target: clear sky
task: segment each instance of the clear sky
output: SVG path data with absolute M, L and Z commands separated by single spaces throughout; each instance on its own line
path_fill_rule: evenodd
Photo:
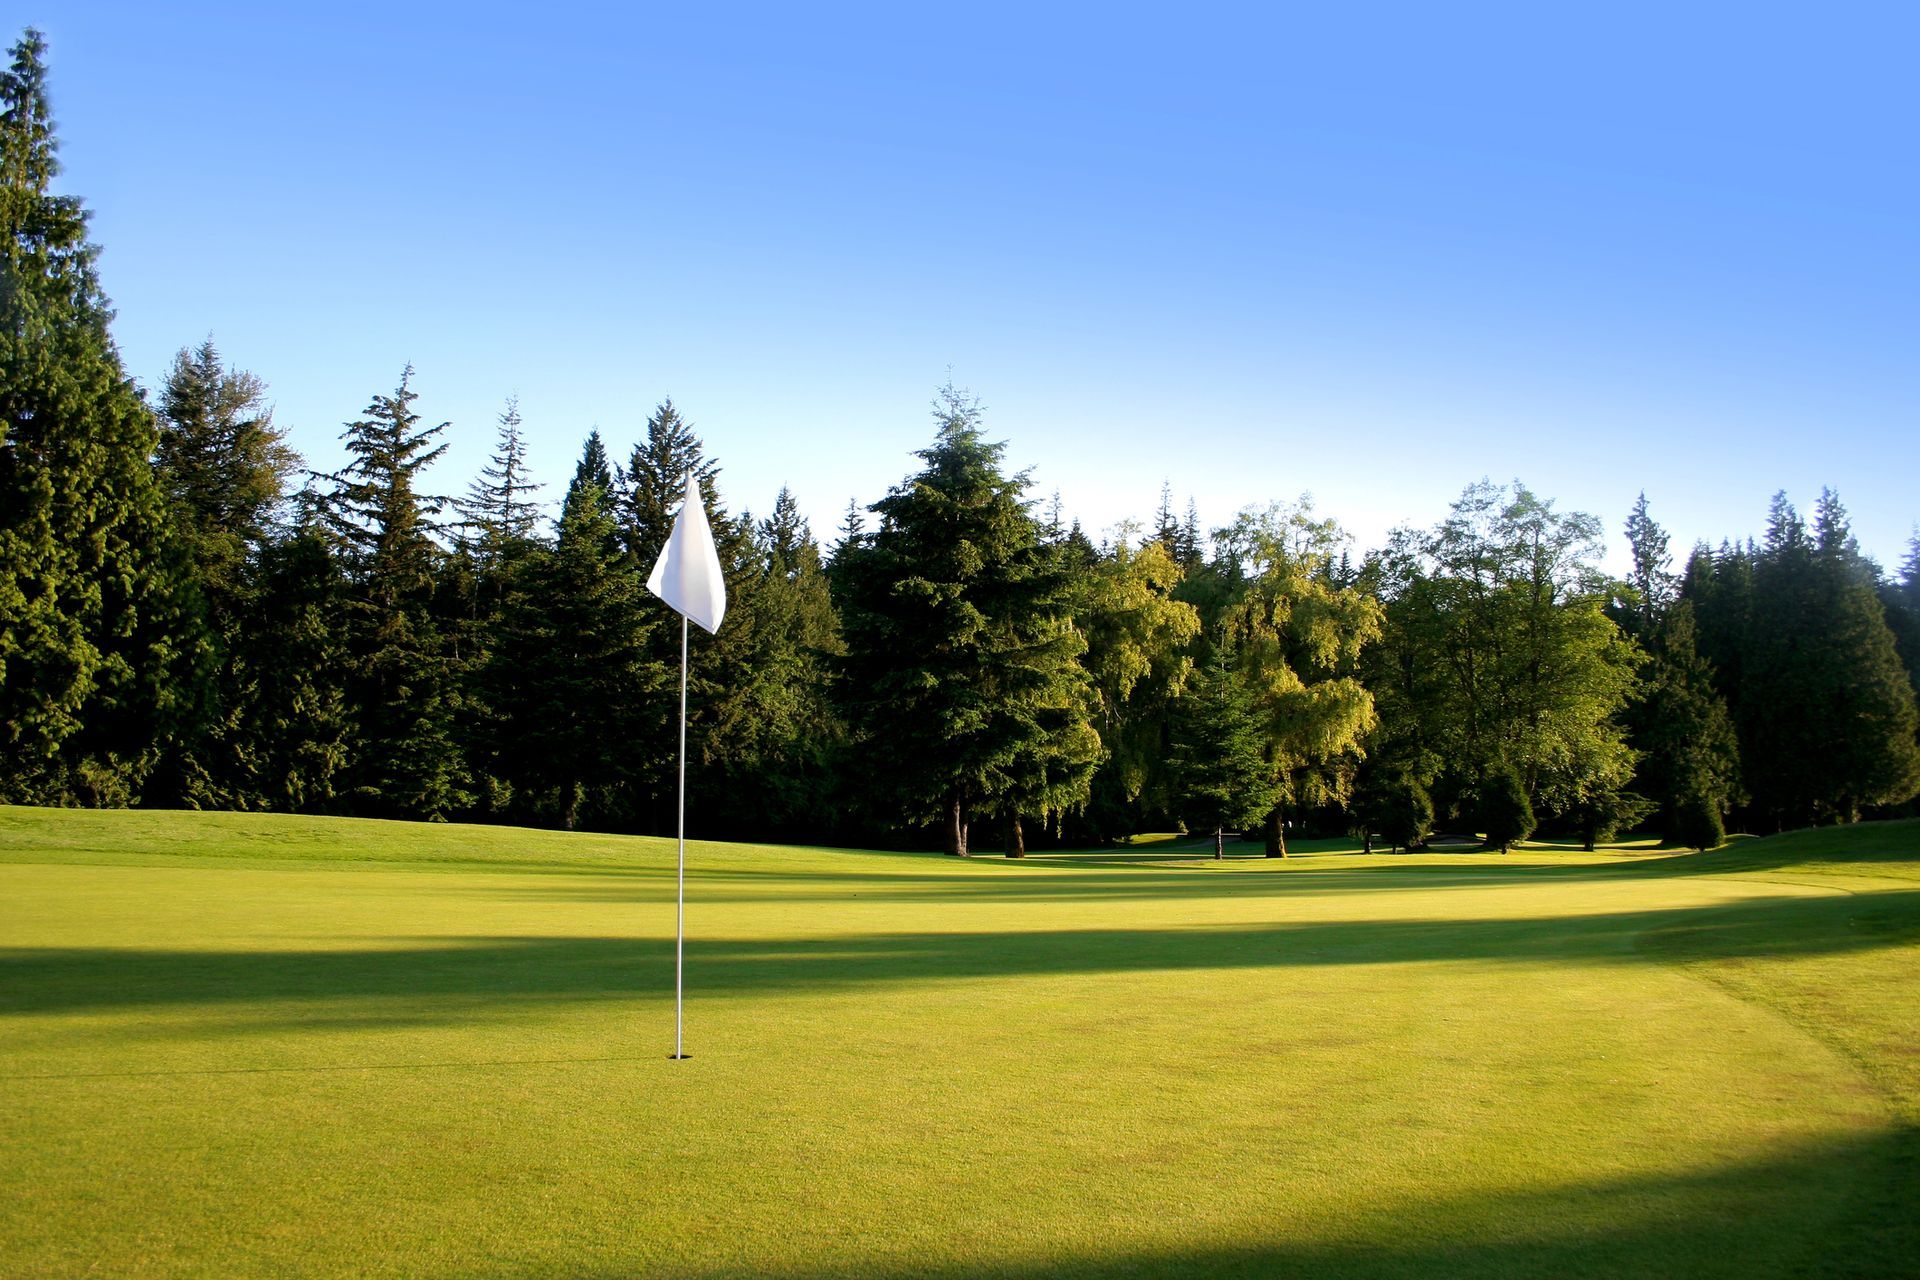
M 88 201 L 129 369 L 155 387 L 175 350 L 211 333 L 227 358 L 268 381 L 281 423 L 317 469 L 339 465 L 338 431 L 412 361 L 423 415 L 455 424 L 434 486 L 459 493 L 486 460 L 504 397 L 518 394 L 539 473 L 555 501 L 590 426 L 623 453 L 670 394 L 721 463 L 724 500 L 764 513 L 787 482 L 825 539 L 850 499 L 871 502 L 914 467 L 934 389 L 949 376 L 984 400 L 990 432 L 1094 533 L 1153 511 L 1163 478 L 1213 526 L 1244 505 L 1309 492 L 1366 547 L 1397 523 L 1431 524 L 1469 481 L 1511 479 L 1604 521 L 1617 568 L 1625 513 L 1643 488 L 1676 543 L 1759 533 L 1775 489 L 1810 510 L 1822 484 L 1838 488 L 1868 552 L 1896 564 L 1920 510 L 1920 74 L 1920 6 L 1624 5 L 956 5 L 284 6 L 24 0 L 7 13 L 47 32 L 67 189 Z

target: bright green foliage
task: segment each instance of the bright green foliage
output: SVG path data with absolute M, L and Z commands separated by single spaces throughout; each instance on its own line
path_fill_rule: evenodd
M 1283 816 L 1287 809 L 1346 803 L 1362 752 L 1361 741 L 1377 724 L 1373 698 L 1357 676 L 1361 651 L 1382 634 L 1382 608 L 1365 591 L 1333 581 L 1333 555 L 1344 539 L 1334 522 L 1315 519 L 1307 502 L 1297 506 L 1246 511 L 1217 536 L 1218 560 L 1238 589 L 1222 620 L 1222 632 L 1261 717 L 1266 759 L 1274 782 L 1272 802 L 1264 820 L 1268 853 L 1285 855 Z
M 610 497 L 590 479 L 580 479 L 569 489 L 553 550 L 533 549 L 516 558 L 482 681 L 493 718 L 489 758 L 492 771 L 512 784 L 517 811 L 573 829 L 583 823 L 604 825 L 629 819 L 636 784 L 671 751 L 664 669 L 645 658 L 649 634 L 659 626 L 618 538 Z
M 352 671 L 348 694 L 358 732 L 342 792 L 356 812 L 442 819 L 467 803 L 465 763 L 454 737 L 455 686 L 451 651 L 433 614 L 433 598 L 441 551 L 431 537 L 441 501 L 418 492 L 415 478 L 447 448 L 431 443 L 449 424 L 424 429 L 415 411 L 410 365 L 393 394 L 373 397 L 364 419 L 348 424 L 342 437 L 353 462 L 331 478 L 335 486 L 323 510 L 327 526 L 340 545 L 348 576 Z
M 1217 643 L 1207 664 L 1193 674 L 1186 692 L 1173 706 L 1169 748 L 1170 806 L 1190 830 L 1207 832 L 1258 825 L 1273 807 L 1281 790 L 1267 755 L 1266 717 L 1255 701 L 1254 687 L 1230 662 L 1227 646 Z
M 1593 563 L 1599 552 L 1599 526 L 1590 516 L 1559 513 L 1522 486 L 1505 489 L 1484 482 L 1468 487 L 1447 520 L 1429 532 L 1398 530 L 1375 568 L 1387 603 L 1388 627 L 1369 679 L 1384 721 L 1380 749 L 1432 781 L 1441 807 L 1453 813 L 1478 778 L 1506 766 L 1519 773 L 1531 799 L 1552 814 L 1569 814 L 1588 798 L 1623 788 L 1635 762 L 1618 719 L 1631 694 L 1641 654 L 1604 612 L 1610 585 Z
M 149 463 L 157 442 L 151 414 L 122 369 L 108 333 L 110 307 L 99 285 L 82 202 L 51 190 L 59 169 L 41 35 L 31 30 L 12 49 L 10 67 L 0 78 L 0 799 L 40 803 L 125 804 L 135 799 L 167 736 L 193 712 L 181 702 L 200 641 L 184 565 L 169 548 L 165 502 Z
M 1001 474 L 1002 445 L 982 439 L 979 405 L 948 386 L 935 406 L 938 438 L 918 455 L 926 465 L 871 508 L 882 518 L 879 530 L 840 550 L 837 568 L 846 650 L 844 686 L 853 723 L 868 759 L 885 762 L 893 816 L 909 822 L 943 821 L 947 853 L 967 855 L 969 823 L 976 812 L 1035 817 L 1084 801 L 1099 747 L 1089 720 L 1092 697 L 1079 657 L 1085 646 L 1071 623 L 1071 582 L 1020 500 L 1027 477 Z
M 1526 790 L 1517 772 L 1509 766 L 1495 768 L 1483 781 L 1476 796 L 1476 810 L 1489 846 L 1498 846 L 1503 854 L 1515 843 L 1526 839 L 1534 830 L 1536 821 Z
M 1646 494 L 1641 492 L 1625 524 L 1632 566 L 1627 584 L 1629 591 L 1625 606 L 1617 618 L 1629 636 L 1644 644 L 1649 640 L 1674 596 L 1677 584 L 1668 567 L 1671 561 L 1668 536 L 1663 528 L 1651 518 Z
M 1863 806 L 1904 801 L 1920 789 L 1920 750 L 1915 741 L 1919 721 L 1913 693 L 1867 569 L 1855 549 L 1838 500 L 1824 493 L 1818 523 L 1811 535 L 1783 493 L 1775 498 L 1766 544 L 1755 567 L 1753 623 L 1747 643 L 1740 715 L 1747 778 L 1759 807 L 1778 824 L 1856 818 Z
M 1152 788 L 1164 759 L 1164 734 L 1171 702 L 1180 695 L 1192 664 L 1187 649 L 1199 632 L 1199 616 L 1193 606 L 1171 596 L 1183 573 L 1162 540 L 1150 540 L 1135 547 L 1124 534 L 1106 556 L 1091 556 L 1082 571 L 1075 573 L 1075 623 L 1088 644 L 1083 661 L 1098 701 L 1097 728 L 1108 759 L 1100 772 L 1114 781 L 1123 802 L 1135 801 Z

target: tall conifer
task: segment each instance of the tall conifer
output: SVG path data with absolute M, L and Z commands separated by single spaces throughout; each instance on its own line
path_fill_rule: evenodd
M 193 603 L 182 559 L 169 546 L 165 501 L 149 463 L 158 442 L 152 416 L 124 372 L 109 335 L 110 307 L 100 286 L 81 200 L 52 191 L 59 167 L 41 34 L 30 29 L 12 48 L 10 66 L 0 77 L 0 800 L 50 803 L 125 804 L 136 797 L 164 742 L 182 719 L 182 675 L 194 665 Z

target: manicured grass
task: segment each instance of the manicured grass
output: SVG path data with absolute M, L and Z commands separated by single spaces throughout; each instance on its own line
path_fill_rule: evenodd
M 1910 1275 L 1920 1252 L 1920 823 L 1796 833 L 1699 856 L 1529 848 L 1510 854 L 1361 856 L 1318 844 L 1281 863 L 1244 846 L 1223 864 L 1177 843 L 1006 860 L 698 844 L 690 850 L 688 1062 L 672 1062 L 672 846 L 669 841 L 288 817 L 0 809 L 0 1275 L 1382 1276 Z

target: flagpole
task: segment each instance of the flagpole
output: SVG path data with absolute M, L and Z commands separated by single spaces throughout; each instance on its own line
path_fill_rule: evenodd
M 676 953 L 676 1044 L 675 1059 L 684 1059 L 690 1056 L 683 1051 L 684 902 L 685 896 L 685 835 L 684 830 L 686 757 L 688 637 L 688 620 L 683 613 L 682 624 L 678 805 L 678 887 Z

